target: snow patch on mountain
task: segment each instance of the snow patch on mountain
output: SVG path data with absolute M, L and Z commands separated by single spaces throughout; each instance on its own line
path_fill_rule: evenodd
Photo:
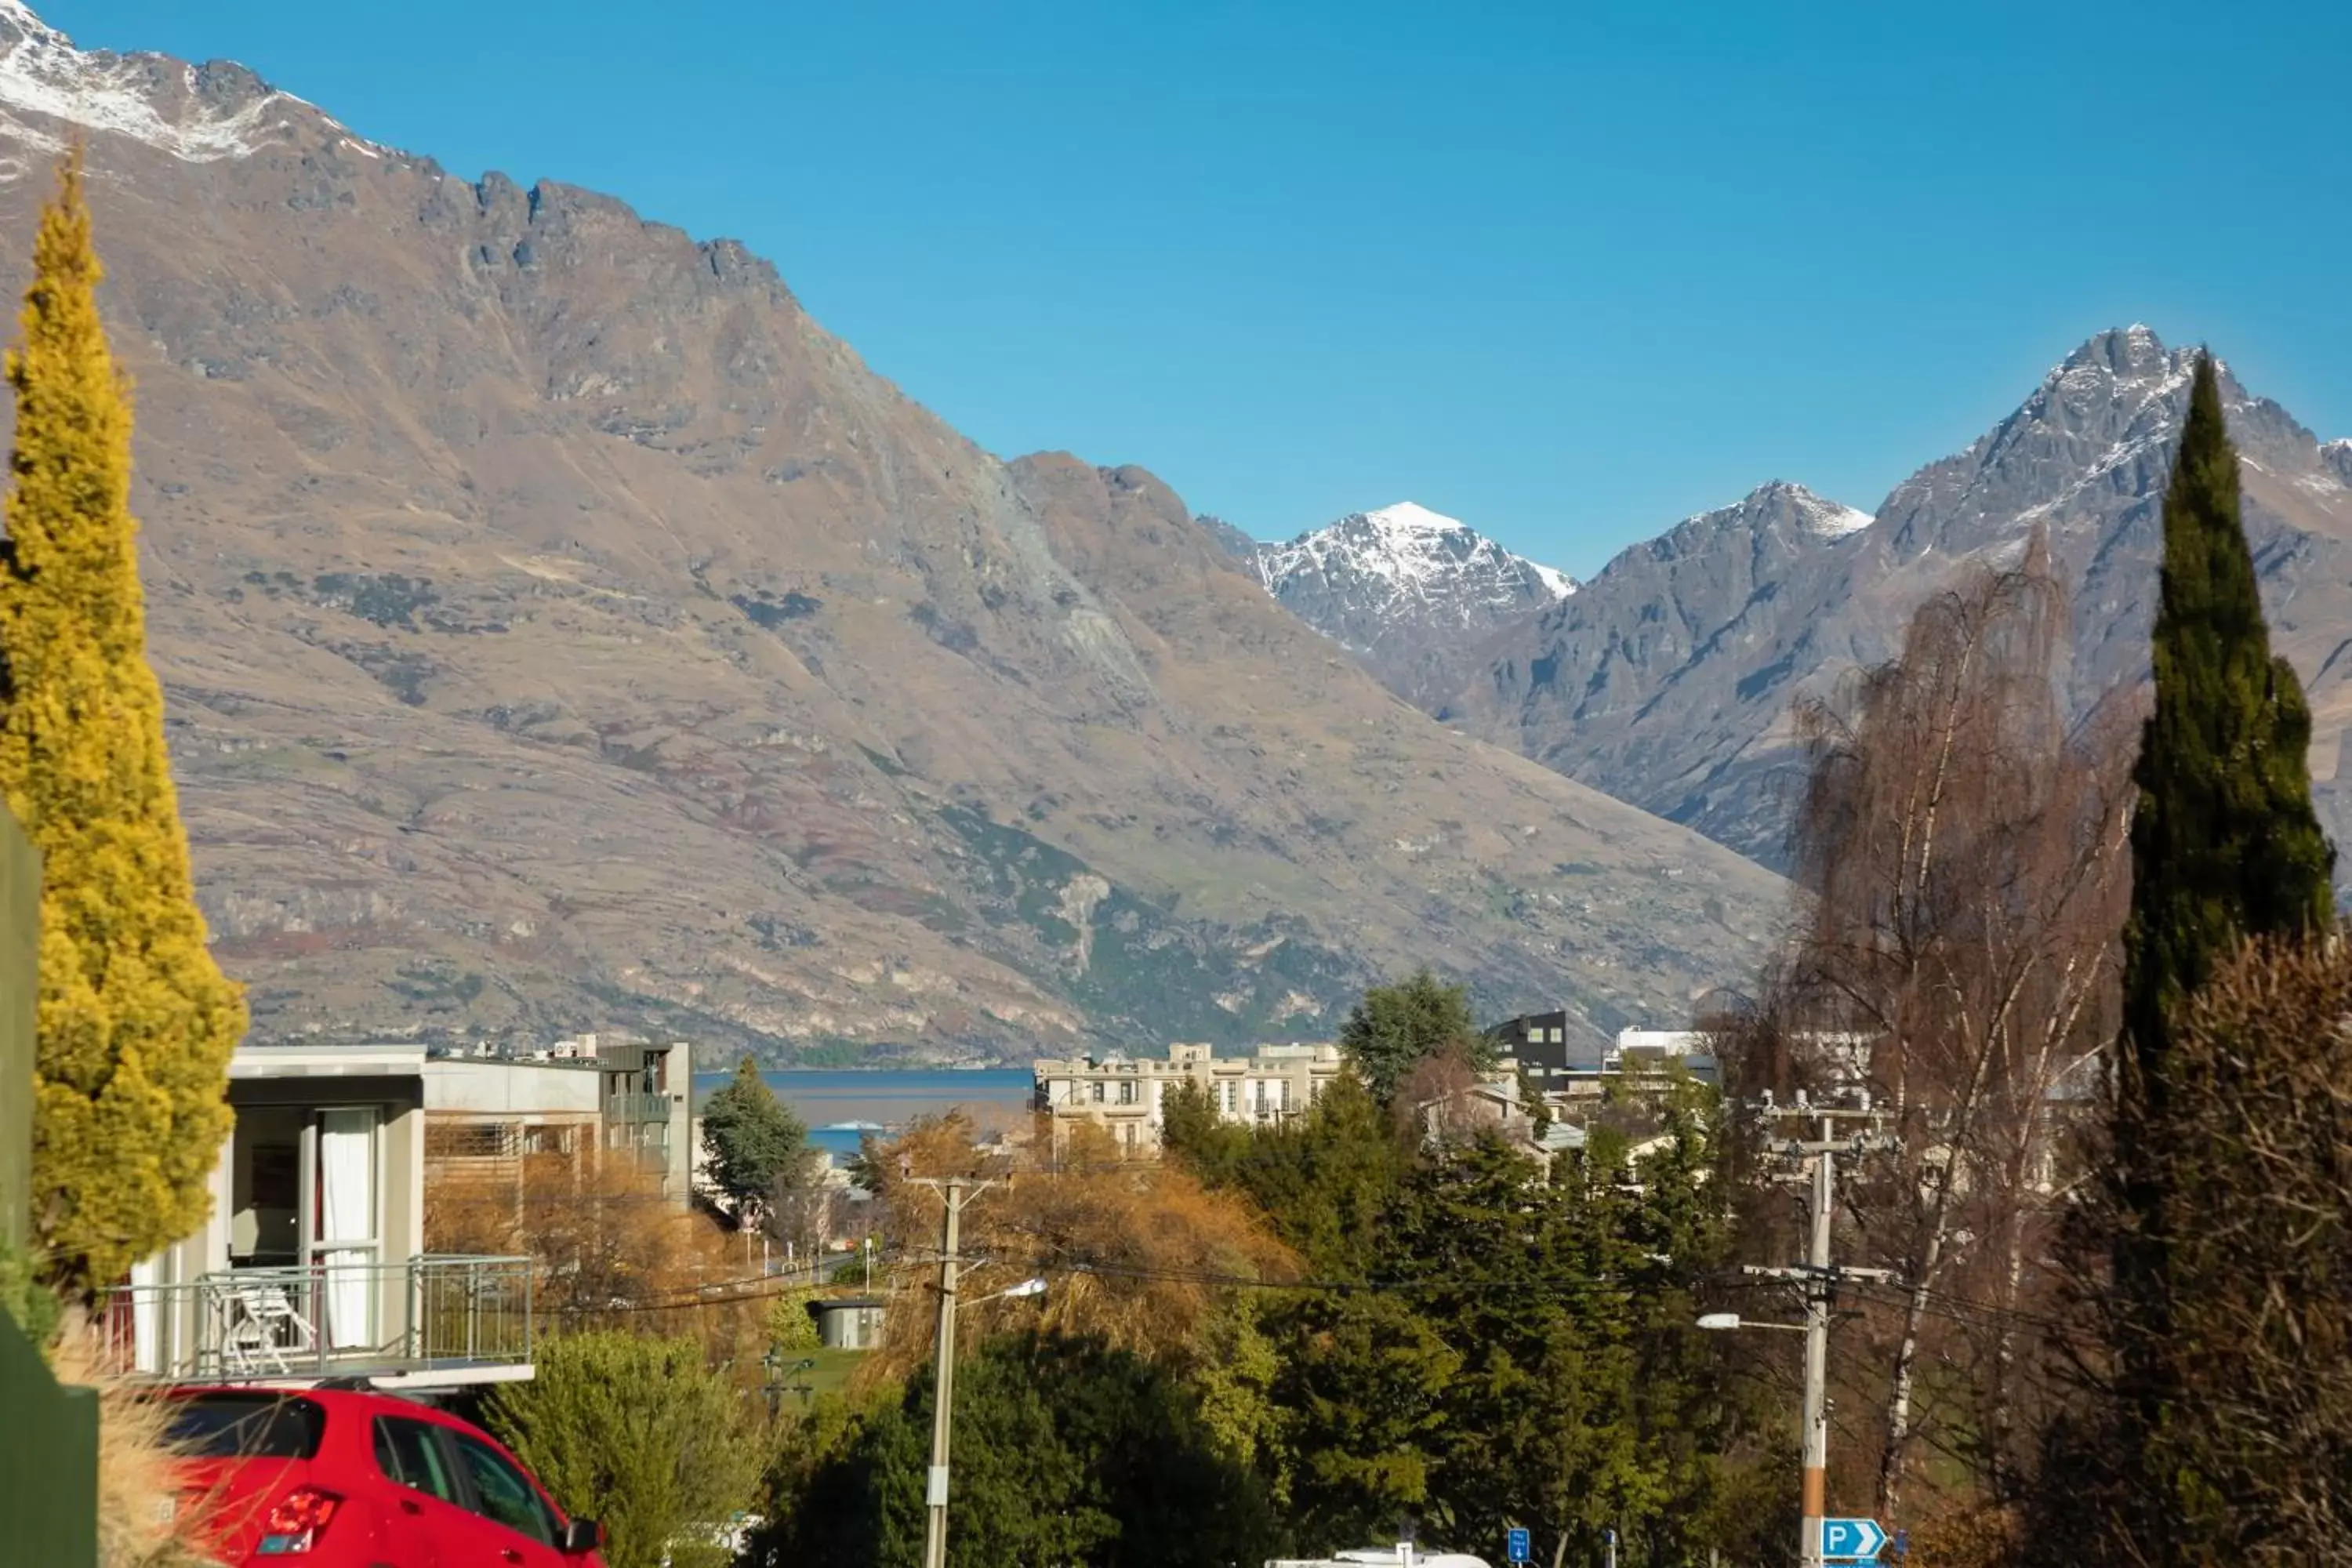
M 1547 587 L 1550 589 L 1555 597 L 1565 598 L 1576 593 L 1580 585 L 1572 577 L 1558 569 L 1538 563 L 1531 562 L 1527 563 Z
M 1826 539 L 1840 539 L 1869 527 L 1874 520 L 1873 514 L 1814 494 L 1799 487 L 1790 487 L 1797 493 L 1793 498 L 1809 531 Z
M 298 115 L 338 134 L 355 151 L 375 152 L 304 100 L 270 87 L 238 66 L 187 66 L 158 55 L 83 51 L 19 0 L 0 0 L 0 137 L 46 153 L 64 151 L 74 136 L 60 127 L 131 139 L 194 163 L 247 157 L 299 131 Z M 0 180 L 19 177 L 25 171 L 19 160 L 0 158 Z
M 1760 485 L 1733 504 L 1686 517 L 1660 539 L 1702 549 L 1712 536 L 1728 533 L 1745 537 L 1760 529 L 1776 528 L 1826 541 L 1842 540 L 1873 525 L 1875 516 L 1819 494 L 1800 484 L 1776 479 Z M 1636 545 L 1632 552 L 1646 551 L 1648 545 Z

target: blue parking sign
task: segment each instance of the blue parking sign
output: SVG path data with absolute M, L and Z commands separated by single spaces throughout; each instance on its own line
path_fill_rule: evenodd
M 1875 1560 L 1885 1547 L 1888 1538 L 1883 1528 L 1873 1519 L 1833 1519 L 1822 1521 L 1821 1554 L 1824 1560 L 1842 1562 L 1866 1562 Z
M 1507 1554 L 1509 1562 L 1516 1563 L 1528 1562 L 1530 1557 L 1530 1531 L 1526 1529 L 1511 1529 L 1507 1531 Z

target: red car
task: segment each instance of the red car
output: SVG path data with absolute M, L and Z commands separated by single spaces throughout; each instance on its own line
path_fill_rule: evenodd
M 602 1530 L 592 1521 L 566 1519 L 527 1469 L 488 1434 L 448 1414 L 390 1395 L 344 1389 L 175 1388 L 171 1431 L 183 1450 L 182 1505 L 205 1510 L 209 1547 L 233 1568 L 297 1560 L 327 1568 L 599 1568 Z

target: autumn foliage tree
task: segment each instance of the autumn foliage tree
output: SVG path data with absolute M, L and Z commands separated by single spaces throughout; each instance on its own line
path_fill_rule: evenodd
M 78 152 L 60 163 L 58 193 L 42 209 L 20 323 L 24 341 L 5 360 L 16 412 L 5 546 L 0 546 L 0 795 L 43 857 L 33 1197 L 35 1239 L 61 1287 L 89 1293 L 121 1278 L 131 1262 L 189 1232 L 206 1213 L 208 1179 L 232 1120 L 225 1100 L 227 1060 L 247 1024 L 242 998 L 208 953 L 166 752 L 161 686 L 148 664 L 133 519 L 129 509 L 131 420 L 125 384 L 113 364 L 96 302 L 100 268 Z
M 622 1154 L 597 1158 L 586 1150 L 575 1155 L 527 1155 L 519 1177 L 444 1174 L 429 1182 L 424 1197 L 426 1251 L 529 1258 L 534 1272 L 533 1306 L 545 1326 L 558 1331 L 606 1328 L 691 1336 L 718 1354 L 739 1352 L 764 1339 L 765 1298 L 753 1295 L 749 1286 L 707 1294 L 702 1287 L 745 1279 L 740 1250 L 712 1216 L 678 1205 L 661 1191 L 659 1177 Z
M 914 1127 L 891 1152 L 868 1163 L 894 1250 L 919 1259 L 937 1251 L 940 1200 L 908 1177 L 971 1173 L 995 1182 L 964 1210 L 959 1250 L 978 1258 L 961 1280 L 961 1334 L 972 1346 L 995 1331 L 1030 1329 L 1089 1341 L 1184 1369 L 1207 1354 L 1209 1328 L 1234 1283 L 1282 1279 L 1296 1267 L 1290 1253 L 1259 1226 L 1246 1204 L 1234 1194 L 1211 1192 L 1179 1164 L 1128 1160 L 1098 1129 L 1073 1128 L 1054 1154 L 1050 1139 L 1034 1140 L 1019 1154 L 993 1160 L 972 1150 L 968 1121 L 953 1115 Z M 891 1312 L 874 1372 L 903 1376 L 931 1352 L 929 1312 Z M 1041 1275 L 1050 1281 L 1042 1296 L 988 1300 L 1007 1287 Z M 910 1299 L 920 1300 L 932 1264 L 918 1260 L 905 1273 Z

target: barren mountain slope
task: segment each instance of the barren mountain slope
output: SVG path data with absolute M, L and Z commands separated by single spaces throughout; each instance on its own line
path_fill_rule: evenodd
M 1052 456 L 1002 464 L 910 402 L 810 321 L 768 265 L 727 241 L 699 244 L 584 190 L 454 179 L 428 163 L 371 145 L 237 68 L 80 54 L 0 0 L 0 226 L 13 289 L 50 153 L 79 125 L 89 133 L 109 322 L 139 392 L 138 479 L 152 632 L 204 900 L 226 963 L 251 985 L 258 1037 L 465 1035 L 627 1026 L 824 1058 L 1021 1056 L 1066 1044 L 1323 1034 L 1364 982 L 1421 960 L 1472 980 L 1488 1008 L 1564 998 L 1593 1028 L 1679 1016 L 1701 987 L 1742 977 L 1778 905 L 1780 884 L 1731 853 L 1503 752 L 1467 743 L 1402 706 L 1275 603 L 1155 479 Z

